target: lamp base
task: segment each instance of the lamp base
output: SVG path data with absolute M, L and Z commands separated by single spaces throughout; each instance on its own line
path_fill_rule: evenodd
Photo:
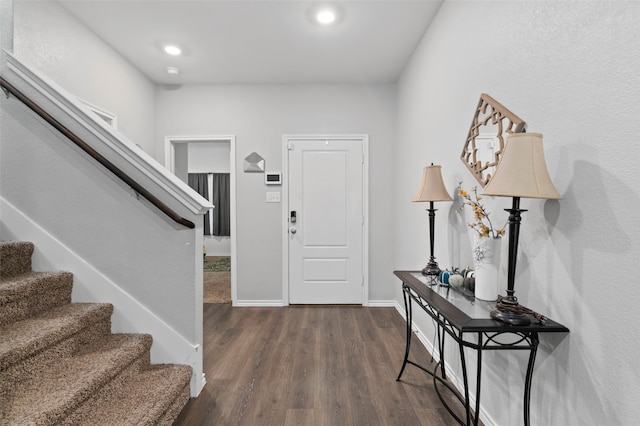
M 422 269 L 421 273 L 425 276 L 434 276 L 432 275 L 438 276 L 441 271 L 436 261 L 432 258 L 426 266 Z
M 490 312 L 491 317 L 495 320 L 507 323 L 513 325 L 528 325 L 532 322 L 530 318 L 519 305 L 516 297 L 512 295 L 500 298 L 496 304 L 496 308 Z

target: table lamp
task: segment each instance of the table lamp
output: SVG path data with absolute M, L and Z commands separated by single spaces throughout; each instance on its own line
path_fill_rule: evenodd
M 530 323 L 530 319 L 525 310 L 518 303 L 517 297 L 514 296 L 514 285 L 521 214 L 524 210 L 519 208 L 520 198 L 559 199 L 561 198 L 550 179 L 544 156 L 541 134 L 533 133 L 516 133 L 510 135 L 507 139 L 503 153 L 492 178 L 484 188 L 484 194 L 494 196 L 513 197 L 512 208 L 504 210 L 510 213 L 508 221 L 509 229 L 507 295 L 498 300 L 496 307 L 491 313 L 492 318 L 514 325 L 526 325 Z
M 414 202 L 429 202 L 430 206 L 427 210 L 429 214 L 430 244 L 430 259 L 427 265 L 422 271 L 422 275 L 434 277 L 434 282 L 440 272 L 440 269 L 434 257 L 434 248 L 435 216 L 434 202 L 439 201 L 453 201 L 446 189 L 444 185 L 441 173 L 441 165 L 432 165 L 424 167 L 420 190 L 412 200 Z

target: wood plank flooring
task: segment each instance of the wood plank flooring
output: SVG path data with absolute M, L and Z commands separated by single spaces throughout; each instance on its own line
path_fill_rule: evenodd
M 408 365 L 400 382 L 395 381 L 404 356 L 405 326 L 402 318 L 394 308 L 367 308 L 359 306 L 292 306 L 280 308 L 235 308 L 228 305 L 204 304 L 204 366 L 207 384 L 198 398 L 191 399 L 174 425 L 230 425 L 247 426 L 280 425 L 346 426 L 379 425 L 436 426 L 456 424 L 436 395 L 431 377 L 413 366 Z M 410 358 L 430 368 L 434 365 L 428 353 L 415 338 Z

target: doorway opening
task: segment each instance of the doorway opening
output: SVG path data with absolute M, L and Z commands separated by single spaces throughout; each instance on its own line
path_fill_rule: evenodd
M 208 176 L 210 197 L 205 197 L 212 201 L 213 197 L 213 175 L 229 174 L 229 236 L 204 235 L 204 244 L 207 256 L 205 266 L 215 267 L 221 263 L 219 259 L 230 258 L 230 297 L 232 305 L 236 305 L 237 299 L 237 288 L 236 284 L 237 268 L 235 260 L 237 255 L 236 243 L 237 239 L 236 224 L 236 185 L 235 136 L 169 136 L 165 137 L 165 167 L 188 185 L 189 174 L 202 174 Z M 214 225 L 214 220 L 210 219 L 211 230 Z

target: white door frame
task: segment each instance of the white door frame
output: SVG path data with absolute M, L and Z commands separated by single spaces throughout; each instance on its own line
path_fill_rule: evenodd
M 234 261 L 231 264 L 231 291 L 232 305 L 236 307 L 237 301 L 237 243 L 236 208 L 236 144 L 235 135 L 216 135 L 212 136 L 165 136 L 165 166 L 171 173 L 175 173 L 175 144 L 196 143 L 228 142 L 230 146 L 230 221 L 231 235 L 230 239 L 231 253 L 231 257 Z
M 363 306 L 369 306 L 369 254 L 368 239 L 369 231 L 369 160 L 368 147 L 369 143 L 367 134 L 321 134 L 317 135 L 313 134 L 297 135 L 283 135 L 282 156 L 282 169 L 283 174 L 282 185 L 282 218 L 283 240 L 283 250 L 282 252 L 283 264 L 282 274 L 283 278 L 283 306 L 289 306 L 289 247 L 290 239 L 287 238 L 289 227 L 289 175 L 288 148 L 290 140 L 307 140 L 311 141 L 339 139 L 340 141 L 349 140 L 362 143 L 363 151 L 363 213 L 364 217 L 362 246 L 363 248 L 362 258 L 363 272 Z

